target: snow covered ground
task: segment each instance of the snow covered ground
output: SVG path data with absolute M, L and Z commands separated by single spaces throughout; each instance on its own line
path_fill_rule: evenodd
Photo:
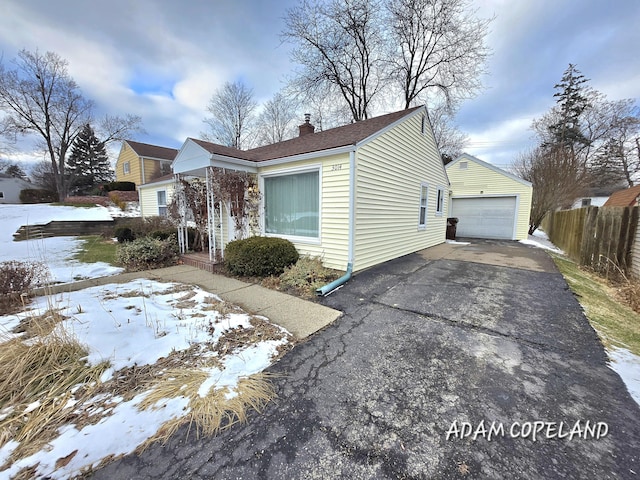
M 58 237 L 13 242 L 13 235 L 21 225 L 45 224 L 53 220 L 110 220 L 112 216 L 107 208 L 100 206 L 93 208 L 83 208 L 64 206 L 54 206 L 47 204 L 24 205 L 20 204 L 0 204 L 0 261 L 19 260 L 41 261 L 48 266 L 52 282 L 65 283 L 84 278 L 92 278 L 120 273 L 124 270 L 101 262 L 88 264 L 79 262 L 71 258 L 78 250 L 81 242 L 75 237 Z
M 121 381 L 130 367 L 143 367 L 188 350 L 197 360 L 201 354 L 207 367 L 197 367 L 203 380 L 196 393 L 202 398 L 217 392 L 228 399 L 237 397 L 239 380 L 261 371 L 272 363 L 291 338 L 286 331 L 269 323 L 264 317 L 252 317 L 233 306 L 218 303 L 219 298 L 194 286 L 139 280 L 124 284 L 112 284 L 33 300 L 28 311 L 0 317 L 0 345 L 23 334 L 11 332 L 18 324 L 54 307 L 64 318 L 49 335 L 64 332 L 76 338 L 88 351 L 87 360 L 91 365 L 109 362 L 100 379 L 104 385 L 113 384 L 114 375 Z M 32 467 L 31 477 L 57 479 L 72 478 L 88 468 L 95 468 L 104 458 L 129 454 L 159 431 L 163 424 L 186 416 L 192 407 L 188 396 L 180 394 L 171 398 L 163 398 L 149 406 L 143 406 L 152 389 L 127 396 L 102 393 L 89 399 L 77 397 L 75 387 L 61 409 L 70 418 L 97 418 L 92 421 L 69 421 L 59 426 L 39 452 L 20 453 L 23 447 L 14 437 L 0 447 L 0 478 L 10 478 Z M 115 216 L 137 216 L 140 212 L 131 208 L 124 212 L 105 207 L 85 208 L 40 204 L 36 205 L 0 205 L 0 260 L 31 260 L 47 264 L 53 282 L 71 282 L 79 278 L 104 276 L 118 273 L 123 270 L 104 263 L 85 264 L 71 258 L 79 249 L 81 242 L 74 237 L 60 237 L 14 242 L 13 235 L 21 225 L 43 224 L 53 220 L 108 220 Z M 45 400 L 20 406 L 20 420 L 39 413 Z M 0 421 L 13 418 L 15 407 L 0 411 Z M 241 335 L 249 331 L 257 332 L 250 341 Z M 163 376 L 162 367 L 154 366 L 157 375 Z M 223 349 L 213 348 L 221 342 L 228 346 Z
M 612 346 L 606 349 L 610 360 L 610 366 L 623 380 L 629 392 L 640 406 L 640 356 L 635 355 L 628 350 L 623 348 L 619 348 Z
M 610 361 L 610 366 L 622 379 L 631 395 L 640 406 L 640 357 L 632 353 L 627 349 L 611 346 L 605 348 Z M 530 235 L 528 240 L 520 240 L 521 243 L 538 247 L 560 254 L 565 254 L 562 250 L 558 248 L 549 240 L 547 235 L 538 228 L 533 235 Z
M 55 327 L 73 333 L 88 350 L 88 360 L 93 366 L 107 360 L 110 365 L 101 377 L 105 383 L 119 370 L 128 367 L 150 365 L 176 351 L 184 351 L 195 345 L 212 345 L 228 334 L 256 328 L 256 319 L 239 310 L 224 315 L 212 308 L 221 299 L 196 287 L 172 283 L 160 283 L 149 280 L 138 280 L 125 284 L 112 284 L 69 293 L 53 298 L 38 297 L 34 302 L 32 311 L 0 317 L 0 331 L 9 332 L 22 320 L 47 310 L 53 303 L 67 319 Z M 97 466 L 104 457 L 128 454 L 159 430 L 165 422 L 184 416 L 190 409 L 189 397 L 163 398 L 148 409 L 140 406 L 150 392 L 145 391 L 126 401 L 120 396 L 94 398 L 81 404 L 72 396 L 63 408 L 73 413 L 87 412 L 97 404 L 112 410 L 99 421 L 82 426 L 71 423 L 61 426 L 56 437 L 37 453 L 13 461 L 7 470 L 0 471 L 0 478 L 11 478 L 22 469 L 36 466 L 35 478 L 69 479 L 85 468 Z M 259 372 L 271 364 L 280 347 L 291 340 L 286 331 L 271 325 L 278 335 L 257 335 L 261 340 L 235 347 L 224 355 L 207 347 L 206 355 L 219 360 L 218 366 L 205 369 L 206 377 L 197 392 L 205 398 L 209 392 L 226 388 L 226 399 L 238 394 L 235 390 L 239 379 Z M 0 468 L 20 444 L 12 440 L 0 448 Z M 25 409 L 25 416 L 40 406 L 36 402 Z M 4 340 L 21 335 L 6 333 Z
M 520 243 L 537 247 L 552 251 L 552 252 L 560 254 L 564 254 L 564 252 L 553 244 L 549 239 L 545 232 L 539 229 L 534 231 L 533 235 L 529 235 L 527 239 L 520 240 Z

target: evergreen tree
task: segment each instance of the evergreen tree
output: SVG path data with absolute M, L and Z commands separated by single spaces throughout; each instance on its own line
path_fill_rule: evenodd
M 74 142 L 67 163 L 73 179 L 73 185 L 82 188 L 90 187 L 98 183 L 110 181 L 113 177 L 113 172 L 106 151 L 105 144 L 97 138 L 94 131 L 90 125 L 86 124 L 80 132 Z
M 588 81 L 581 73 L 574 64 L 570 64 L 564 73 L 560 82 L 554 86 L 558 91 L 554 95 L 557 99 L 558 112 L 559 114 L 557 121 L 549 126 L 553 146 L 557 146 L 569 149 L 574 154 L 576 147 L 588 145 L 589 141 L 582 132 L 581 125 L 581 116 L 589 104 L 585 85 Z
M 15 178 L 19 178 L 25 180 L 27 180 L 27 176 L 23 169 L 16 163 L 8 165 L 4 171 L 5 174 Z

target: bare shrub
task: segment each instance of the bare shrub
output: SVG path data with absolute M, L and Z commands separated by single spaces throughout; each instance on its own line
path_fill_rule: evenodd
M 320 257 L 313 257 L 303 256 L 293 265 L 286 268 L 284 272 L 280 277 L 280 288 L 304 297 L 311 298 L 315 297 L 315 290 L 340 277 L 340 273 L 336 270 L 331 269 L 323 266 Z
M 161 240 L 150 237 L 142 237 L 131 242 L 127 242 L 119 245 L 116 255 L 116 261 L 128 271 L 138 271 L 164 267 L 174 265 L 177 261 L 179 253 L 176 239 L 172 238 L 165 240 Z
M 4 314 L 9 313 L 22 305 L 22 299 L 21 295 L 28 293 L 30 289 L 42 282 L 46 277 L 47 270 L 45 265 L 40 262 L 32 262 L 11 260 L 0 263 L 0 313 Z

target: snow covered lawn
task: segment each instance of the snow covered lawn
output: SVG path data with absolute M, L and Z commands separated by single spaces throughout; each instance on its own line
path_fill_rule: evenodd
M 190 434 L 215 432 L 221 426 L 243 420 L 246 408 L 259 409 L 271 397 L 270 386 L 259 373 L 292 347 L 292 339 L 285 330 L 268 322 L 264 317 L 252 316 L 197 287 L 174 283 L 161 283 L 145 279 L 123 284 L 112 284 L 54 296 L 36 298 L 27 312 L 0 317 L 0 377 L 15 366 L 5 358 L 12 347 L 59 341 L 72 336 L 85 350 L 74 361 L 100 380 L 77 385 L 55 396 L 40 392 L 34 395 L 13 394 L 13 402 L 5 402 L 0 414 L 0 478 L 11 478 L 19 473 L 34 478 L 71 478 L 100 465 L 101 461 L 136 451 L 151 438 L 165 439 L 183 423 L 193 424 Z M 48 329 L 33 330 L 34 318 L 47 313 L 51 321 Z M 0 397 L 4 388 L 19 388 L 15 373 L 13 379 L 0 378 Z
M 13 235 L 21 225 L 28 225 L 45 224 L 53 220 L 111 220 L 112 216 L 108 208 L 100 206 L 93 208 L 82 208 L 66 206 L 55 206 L 47 204 L 24 205 L 0 204 L 0 262 L 11 260 L 36 261 L 43 262 L 49 269 L 50 281 L 56 283 L 65 283 L 84 278 L 92 278 L 120 273 L 123 269 L 102 262 L 92 263 L 82 263 L 72 258 L 79 249 L 81 241 L 74 237 L 57 237 L 13 242 Z

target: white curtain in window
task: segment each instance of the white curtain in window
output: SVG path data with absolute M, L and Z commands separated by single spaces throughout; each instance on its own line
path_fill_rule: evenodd
M 265 202 L 265 229 L 266 233 L 285 235 L 312 237 L 319 237 L 319 171 L 308 172 L 264 178 L 265 190 L 264 194 Z

